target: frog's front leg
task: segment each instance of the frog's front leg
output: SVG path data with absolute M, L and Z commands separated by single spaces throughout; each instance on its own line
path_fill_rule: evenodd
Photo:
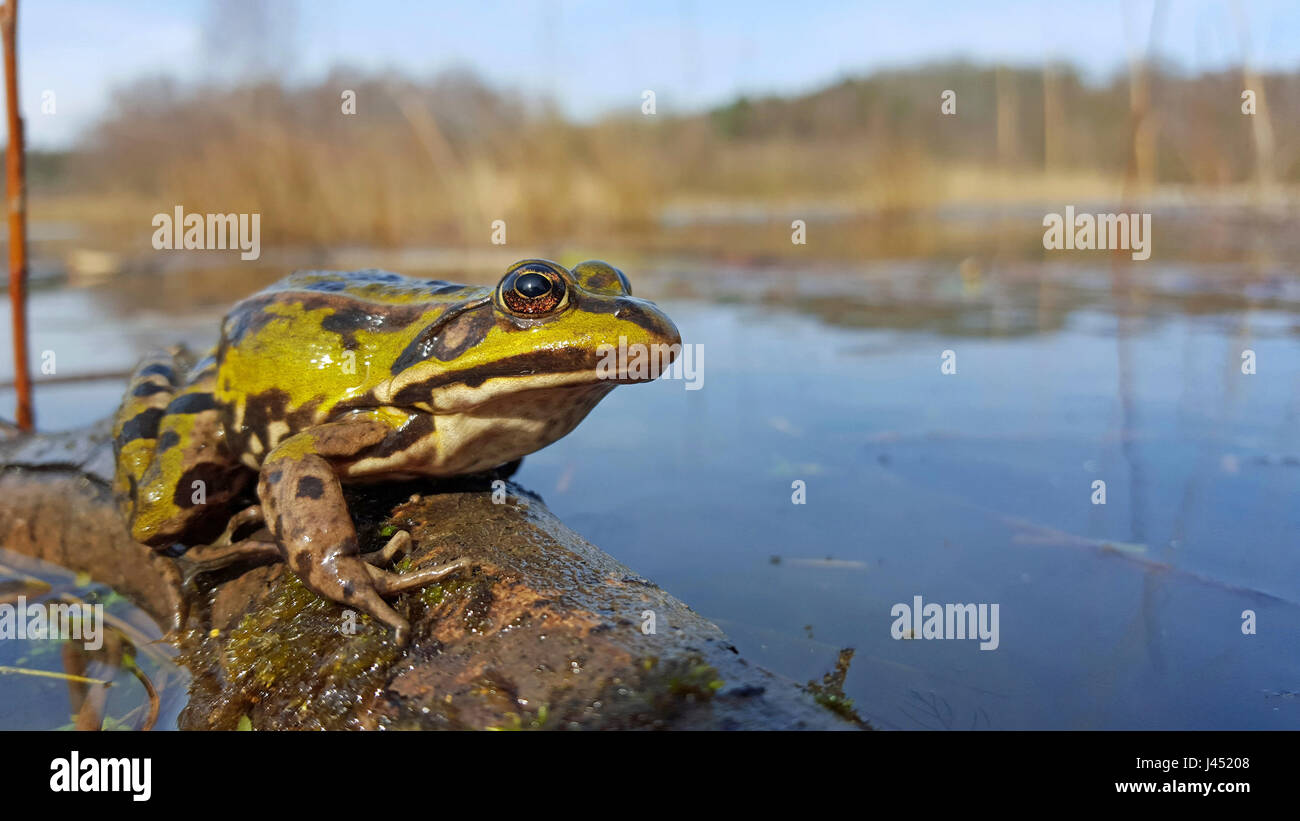
M 259 475 L 258 494 L 267 526 L 287 563 L 309 589 L 326 598 L 359 609 L 395 629 L 398 645 L 409 642 L 410 624 L 384 601 L 382 596 L 433 583 L 466 566 L 460 561 L 403 576 L 370 565 L 360 557 L 356 532 L 343 495 L 336 465 L 379 443 L 395 431 L 387 423 L 364 417 L 313 427 L 284 440 L 266 456 Z

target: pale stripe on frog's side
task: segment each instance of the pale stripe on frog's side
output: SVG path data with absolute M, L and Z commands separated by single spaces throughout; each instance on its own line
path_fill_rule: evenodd
M 222 323 L 221 344 L 179 385 L 167 357 L 147 359 L 133 378 L 115 424 L 118 490 L 134 537 L 162 551 L 180 543 L 197 569 L 210 569 L 249 557 L 281 556 L 315 593 L 365 611 L 395 630 L 399 643 L 409 640 L 409 624 L 382 597 L 431 583 L 463 568 L 461 561 L 403 576 L 379 568 L 410 541 L 399 532 L 384 550 L 362 558 L 339 483 L 473 473 L 510 463 L 567 435 L 616 384 L 640 380 L 599 378 L 601 348 L 628 344 L 679 346 L 678 329 L 654 304 L 632 296 L 627 278 L 614 267 L 593 260 L 568 269 L 546 260 L 524 260 L 512 266 L 495 289 L 408 278 L 382 271 L 296 273 L 236 305 Z M 258 502 L 232 516 L 232 506 L 255 476 Z M 207 485 L 205 504 L 194 504 L 191 486 L 197 480 Z M 241 527 L 265 524 L 250 540 L 232 540 Z

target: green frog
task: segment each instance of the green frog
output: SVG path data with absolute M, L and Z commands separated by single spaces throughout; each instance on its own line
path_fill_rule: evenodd
M 665 365 L 680 352 L 680 335 L 672 321 L 651 302 L 633 297 L 627 276 L 602 261 L 587 261 L 569 269 L 548 260 L 530 259 L 512 265 L 495 289 L 418 279 L 383 271 L 297 272 L 237 304 L 224 318 L 219 345 L 184 371 L 175 353 L 150 356 L 136 369 L 114 423 L 115 488 L 134 539 L 207 570 L 248 559 L 282 559 L 315 594 L 364 612 L 393 629 L 399 645 L 409 641 L 410 625 L 384 598 L 428 585 L 467 568 L 463 560 L 402 574 L 383 569 L 411 543 L 401 530 L 379 551 L 363 555 L 341 488 L 344 483 L 475 474 L 513 462 L 565 436 L 618 384 L 653 380 L 659 373 L 607 364 L 610 350 L 640 344 L 660 353 Z M 256 501 L 247 493 L 254 480 Z

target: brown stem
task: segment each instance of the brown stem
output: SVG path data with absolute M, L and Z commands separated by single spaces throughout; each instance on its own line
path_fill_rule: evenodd
M 23 122 L 19 113 L 16 50 L 17 0 L 8 0 L 0 13 L 0 34 L 3 40 L 8 132 L 9 137 L 6 153 L 6 187 L 9 235 L 9 293 L 11 306 L 14 350 L 15 385 L 17 401 L 16 421 L 20 430 L 31 431 L 34 427 L 31 381 L 28 362 L 26 285 L 27 280 L 26 237 L 26 205 Z

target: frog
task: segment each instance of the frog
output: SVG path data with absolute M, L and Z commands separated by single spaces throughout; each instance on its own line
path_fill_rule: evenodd
M 642 344 L 668 366 L 681 350 L 681 333 L 656 303 L 633 296 L 625 273 L 604 261 L 590 260 L 568 268 L 546 259 L 525 259 L 510 265 L 494 288 L 415 278 L 383 270 L 296 272 L 236 304 L 223 318 L 218 344 L 194 361 L 174 349 L 152 353 L 137 365 L 113 422 L 114 490 L 131 537 L 201 573 L 245 561 L 282 561 L 315 594 L 386 624 L 400 646 L 410 642 L 411 624 L 386 600 L 472 569 L 465 559 L 403 573 L 385 569 L 412 544 L 408 530 L 397 530 L 382 548 L 363 553 L 344 493 L 345 485 L 474 475 L 508 466 L 569 434 L 616 385 L 653 381 L 663 369 L 630 368 L 611 359 L 611 351 Z

